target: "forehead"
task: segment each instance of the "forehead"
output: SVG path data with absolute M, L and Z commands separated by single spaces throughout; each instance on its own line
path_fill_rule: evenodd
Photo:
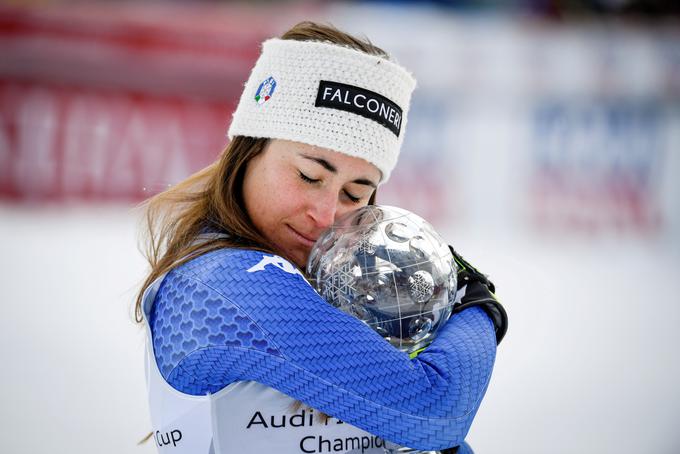
M 298 142 L 276 139 L 272 139 L 267 146 L 267 153 L 272 158 L 286 161 L 301 162 L 308 162 L 313 165 L 317 164 L 321 167 L 320 160 L 327 162 L 336 170 L 338 175 L 345 175 L 352 178 L 367 178 L 377 184 L 380 180 L 381 176 L 381 172 L 376 166 L 361 158 L 351 156 L 325 148 L 315 146 Z

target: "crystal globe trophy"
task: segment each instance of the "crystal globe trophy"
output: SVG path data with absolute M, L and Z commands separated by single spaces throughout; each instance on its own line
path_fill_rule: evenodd
M 422 348 L 432 341 L 438 329 L 450 317 L 457 287 L 457 269 L 452 255 L 446 243 L 425 220 L 407 210 L 389 206 L 371 205 L 352 212 L 340 219 L 318 239 L 310 255 L 307 272 L 312 284 L 323 298 L 335 307 L 356 317 L 368 325 L 398 349 L 410 353 Z

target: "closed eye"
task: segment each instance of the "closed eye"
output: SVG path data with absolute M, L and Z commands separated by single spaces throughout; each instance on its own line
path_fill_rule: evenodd
M 308 176 L 302 172 L 303 171 L 298 170 L 298 174 L 300 179 L 306 183 L 311 184 L 315 184 L 321 181 L 320 179 L 315 179 Z M 361 201 L 361 197 L 356 197 L 346 190 L 342 190 L 345 196 L 351 203 L 356 204 Z
M 299 176 L 303 181 L 307 183 L 312 184 L 316 183 L 320 181 L 319 179 L 315 179 L 311 178 L 306 175 L 301 171 L 298 171 L 299 175 Z
M 343 191 L 348 199 L 353 203 L 358 203 L 362 200 L 361 199 L 360 197 L 356 197 L 351 194 L 345 190 Z

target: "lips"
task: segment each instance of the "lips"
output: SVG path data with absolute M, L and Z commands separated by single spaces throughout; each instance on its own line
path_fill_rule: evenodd
M 288 226 L 289 228 L 292 232 L 300 241 L 302 243 L 311 248 L 314 244 L 316 241 L 316 237 L 312 237 L 305 235 L 301 233 L 291 226 Z

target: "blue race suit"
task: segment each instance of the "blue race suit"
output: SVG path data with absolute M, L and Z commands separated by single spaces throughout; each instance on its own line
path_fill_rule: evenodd
M 493 324 L 482 308 L 473 307 L 453 316 L 440 330 L 431 345 L 414 359 L 393 347 L 362 322 L 330 306 L 314 290 L 295 267 L 280 257 L 256 251 L 235 249 L 223 249 L 205 254 L 174 269 L 159 283 L 155 297 L 145 301 L 145 311 L 151 330 L 153 353 L 160 372 L 171 388 L 191 396 L 212 395 L 235 383 L 252 381 L 278 391 L 345 423 L 392 442 L 417 449 L 434 450 L 460 445 L 468 431 L 489 383 L 496 352 L 496 338 Z

